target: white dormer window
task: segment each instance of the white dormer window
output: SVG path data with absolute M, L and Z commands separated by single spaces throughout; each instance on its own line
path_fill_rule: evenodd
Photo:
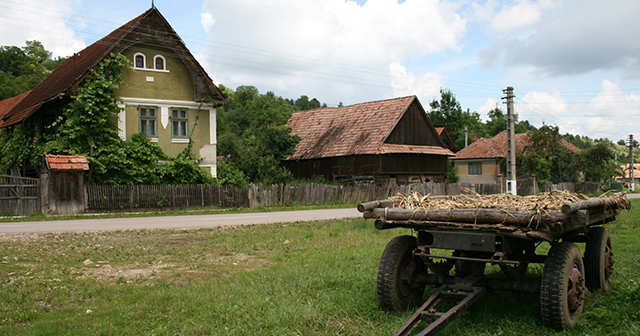
M 154 64 L 155 70 L 166 70 L 166 62 L 164 57 L 160 55 L 156 55 L 154 58 Z
M 142 68 L 142 69 L 146 68 L 146 58 L 144 54 L 142 53 L 135 53 L 134 56 L 134 68 Z

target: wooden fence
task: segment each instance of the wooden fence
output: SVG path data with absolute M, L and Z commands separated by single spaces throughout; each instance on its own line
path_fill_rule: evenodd
M 25 215 L 27 214 L 41 212 L 41 195 L 40 180 L 33 178 L 26 178 L 3 175 L 0 175 L 0 215 Z
M 225 186 L 207 185 L 139 185 L 111 186 L 89 185 L 85 186 L 87 208 L 92 211 L 198 207 L 214 206 L 223 208 L 236 207 L 276 206 L 295 204 L 324 204 L 358 202 L 382 199 L 402 193 L 406 194 L 417 192 L 423 195 L 459 195 L 464 187 L 481 194 L 496 194 L 502 191 L 501 184 L 479 184 L 473 185 L 462 183 L 447 184 L 441 183 L 430 183 L 407 185 L 367 186 L 345 186 L 307 183 L 295 185 L 252 185 L 243 189 Z M 39 179 L 15 177 L 0 175 L 0 214 L 23 214 L 42 212 L 42 190 Z M 599 192 L 600 184 L 586 182 L 581 184 L 569 183 L 554 184 L 545 183 L 544 191 L 557 190 L 568 190 L 574 192 Z M 523 191 L 519 186 L 518 194 Z
M 230 187 L 209 185 L 154 185 L 120 186 L 92 185 L 86 186 L 88 209 L 93 211 L 104 210 L 124 210 L 154 208 L 173 208 L 207 206 L 230 207 L 239 207 L 278 206 L 296 204 L 324 204 L 358 202 L 382 199 L 402 193 L 407 194 L 415 192 L 425 195 L 429 194 L 433 195 L 460 194 L 463 185 L 438 183 L 429 183 L 409 185 L 369 186 L 346 186 L 305 183 L 296 185 L 270 185 L 266 186 L 251 184 L 248 188 L 242 189 Z M 477 192 L 483 194 L 500 192 L 499 186 L 485 185 L 466 185 Z
M 572 182 L 565 182 L 554 184 L 550 182 L 546 182 L 544 185 L 544 191 L 547 192 L 555 190 L 567 190 L 571 192 L 586 193 L 597 192 L 601 191 L 601 183 L 589 182 L 576 183 Z
M 106 185 L 87 185 L 85 189 L 87 194 L 87 207 L 91 210 L 123 210 L 153 208 L 173 208 L 207 206 L 232 207 L 249 207 L 246 189 L 241 189 L 232 187 L 212 185 L 122 185 L 118 186 Z

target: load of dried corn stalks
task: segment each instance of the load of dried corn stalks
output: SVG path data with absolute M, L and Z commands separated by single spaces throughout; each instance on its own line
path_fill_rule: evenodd
M 506 194 L 486 195 L 480 195 L 469 189 L 463 188 L 463 192 L 469 195 L 464 195 L 445 197 L 433 197 L 430 195 L 422 195 L 416 192 L 406 195 L 400 194 L 389 198 L 393 203 L 393 208 L 418 210 L 445 209 L 493 208 L 513 210 L 526 210 L 545 211 L 560 210 L 564 205 L 591 199 L 583 194 L 573 193 L 566 191 L 554 191 L 528 196 L 518 196 Z M 609 203 L 618 203 L 617 208 L 624 209 L 628 208 L 629 201 L 623 193 L 608 195 L 603 195 L 600 199 L 607 199 Z

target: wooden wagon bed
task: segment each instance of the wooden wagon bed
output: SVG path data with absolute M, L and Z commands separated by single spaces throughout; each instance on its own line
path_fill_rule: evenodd
M 620 193 L 593 198 L 567 192 L 551 192 L 530 196 L 495 195 L 485 196 L 475 194 L 458 196 L 423 196 L 416 193 L 406 196 L 401 194 L 388 199 L 359 204 L 358 210 L 363 213 L 364 218 L 376 218 L 375 227 L 379 229 L 402 227 L 417 229 L 470 230 L 491 230 L 507 235 L 552 242 L 567 233 L 585 229 L 590 226 L 607 223 L 615 219 L 619 209 L 629 209 L 630 203 L 624 194 Z

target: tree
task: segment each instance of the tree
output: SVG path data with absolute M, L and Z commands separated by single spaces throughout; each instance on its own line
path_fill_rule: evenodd
M 529 131 L 528 145 L 524 153 L 524 157 L 531 156 L 538 156 L 537 160 L 544 159 L 549 161 L 551 166 L 549 172 L 551 181 L 555 183 L 562 182 L 572 182 L 577 180 L 579 171 L 577 166 L 575 153 L 568 149 L 563 143 L 563 139 L 559 133 L 559 128 L 556 126 L 543 125 L 540 129 Z M 535 161 L 535 158 L 527 158 Z
M 585 181 L 596 182 L 604 182 L 617 175 L 619 167 L 615 162 L 615 155 L 612 148 L 612 144 L 604 142 L 598 142 L 590 148 L 581 152 L 578 156 L 579 164 L 579 168 L 584 174 Z
M 45 49 L 41 42 L 35 41 L 26 41 L 26 46 L 22 48 L 15 46 L 4 46 L 0 47 L 0 100 L 15 96 L 32 89 L 36 86 L 52 71 L 60 64 L 64 61 L 64 58 L 59 58 L 55 60 L 51 59 L 51 53 Z
M 486 129 L 489 137 L 492 137 L 507 129 L 507 120 L 506 116 L 500 108 L 497 107 L 492 110 L 488 112 L 489 119 L 486 123 Z
M 248 181 L 267 183 L 280 183 L 292 180 L 292 175 L 287 169 L 281 166 L 280 161 L 287 156 L 292 154 L 299 137 L 290 134 L 290 128 L 285 125 L 293 113 L 295 108 L 290 101 L 277 96 L 272 91 L 261 95 L 256 87 L 248 86 L 239 86 L 235 92 L 225 87 L 221 86 L 230 103 L 218 109 L 218 148 L 219 154 L 227 156 L 232 167 L 241 171 Z M 309 98 L 303 95 L 299 101 L 309 106 Z
M 439 100 L 434 100 L 429 104 L 432 110 L 427 115 L 435 127 L 445 127 L 449 135 L 457 148 L 464 148 L 465 140 L 465 126 L 470 133 L 482 136 L 484 135 L 484 127 L 481 122 L 480 115 L 476 112 L 471 112 L 468 108 L 465 112 L 450 90 L 442 89 L 440 91 L 441 96 Z

